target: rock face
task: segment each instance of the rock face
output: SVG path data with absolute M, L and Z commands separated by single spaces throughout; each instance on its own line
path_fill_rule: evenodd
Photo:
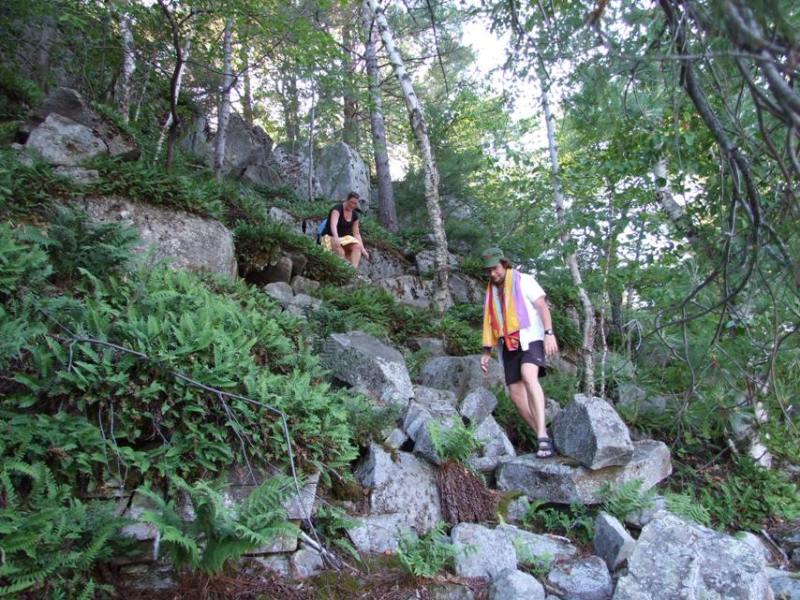
M 333 334 L 326 339 L 321 356 L 322 365 L 331 371 L 334 377 L 370 397 L 381 405 L 394 404 L 404 406 L 414 395 L 411 381 L 402 354 L 374 337 L 359 331 Z
M 369 516 L 357 519 L 357 525 L 348 530 L 348 534 L 356 549 L 367 554 L 380 554 L 388 552 L 397 552 L 400 538 L 408 529 L 406 516 L 398 513 L 389 513 Z
M 362 260 L 359 265 L 358 272 L 373 281 L 395 277 L 402 275 L 406 272 L 410 265 L 406 259 L 394 252 L 377 248 L 372 248 L 368 247 L 370 254 L 370 260 Z
M 516 570 L 505 570 L 492 582 L 488 596 L 489 600 L 544 600 L 545 594 L 543 586 L 532 576 L 526 573 Z
M 30 134 L 25 147 L 35 151 L 48 163 L 56 165 L 75 166 L 80 164 L 84 161 L 107 153 L 107 145 L 90 128 L 61 115 L 53 113 L 48 115 L 44 122 L 35 128 Z
M 554 535 L 533 533 L 510 525 L 498 525 L 497 530 L 501 531 L 510 539 L 516 550 L 518 549 L 528 557 L 541 558 L 549 556 L 552 561 L 560 561 L 572 559 L 577 553 L 577 548 L 563 538 Z M 517 558 L 520 562 L 523 558 L 518 552 Z
M 215 220 L 204 218 L 181 211 L 170 210 L 156 206 L 137 203 L 118 197 L 83 198 L 79 203 L 93 219 L 104 223 L 115 222 L 127 224 L 137 229 L 145 246 L 153 246 L 155 250 L 153 258 L 157 260 L 169 259 L 174 267 L 194 271 L 205 271 L 235 277 L 237 272 L 233 235 L 225 226 Z
M 488 387 L 504 384 L 504 376 L 502 368 L 497 361 L 489 361 L 489 372 L 485 375 L 480 368 L 480 355 L 469 355 L 458 357 L 450 356 L 430 358 L 422 367 L 420 379 L 422 384 L 429 387 L 452 390 L 458 397 L 463 397 L 471 390 L 481 387 Z
M 594 554 L 602 558 L 606 563 L 610 571 L 614 571 L 628 559 L 634 550 L 636 542 L 626 530 L 619 520 L 605 512 L 600 512 L 595 521 L 595 534 L 593 542 Z
M 348 193 L 354 191 L 360 195 L 362 210 L 368 207 L 370 198 L 369 171 L 366 165 L 357 152 L 344 142 L 337 142 L 323 148 L 319 155 L 316 166 L 316 178 L 320 182 L 323 196 L 335 201 L 344 201 Z
M 497 405 L 497 399 L 493 393 L 483 387 L 479 387 L 469 392 L 461 403 L 460 414 L 470 420 L 470 423 L 479 424 L 493 412 Z
M 588 558 L 575 560 L 558 564 L 550 572 L 547 577 L 547 583 L 564 592 L 564 597 L 573 600 L 608 600 L 612 597 L 613 587 L 612 580 L 605 563 L 598 557 L 592 556 Z M 652 594 L 648 595 L 643 598 L 652 598 Z
M 421 279 L 412 275 L 397 275 L 399 276 L 388 277 L 375 281 L 376 285 L 384 289 L 395 297 L 400 302 L 418 308 L 430 308 L 433 295 L 433 282 Z
M 59 115 L 80 124 L 89 129 L 102 141 L 109 155 L 127 160 L 136 160 L 141 154 L 133 139 L 119 129 L 108 119 L 99 114 L 87 104 L 83 98 L 76 90 L 64 87 L 60 87 L 52 90 L 41 107 L 36 110 L 33 118 L 38 122 L 44 121 L 52 114 Z
M 682 600 L 688 598 L 734 598 L 738 600 L 764 600 L 772 597 L 763 558 L 744 542 L 682 519 L 669 513 L 661 513 L 643 529 L 633 553 L 628 561 L 628 573 L 619 579 L 613 600 L 636 600 L 653 597 L 653 590 L 658 590 L 658 598 L 665 600 Z
M 572 402 L 559 413 L 553 421 L 553 436 L 555 445 L 559 453 L 573 458 L 589 469 L 599 469 L 610 466 L 620 466 L 625 464 L 631 459 L 634 450 L 627 427 L 613 408 L 604 399 L 577 394 Z
M 232 112 L 227 124 L 226 131 L 225 150 L 223 164 L 223 172 L 229 176 L 238 177 L 244 174 L 248 167 L 267 166 L 270 159 L 273 141 L 260 127 L 248 125 L 240 115 Z M 213 157 L 215 139 L 210 142 Z
M 506 569 L 516 570 L 517 564 L 516 554 L 512 543 L 502 531 L 490 529 L 481 525 L 468 523 L 460 523 L 454 527 L 451 533 L 452 543 L 457 547 L 459 551 L 455 559 L 455 570 L 457 575 L 461 577 L 480 577 L 493 579 Z
M 539 459 L 532 455 L 525 455 L 502 462 L 497 471 L 497 487 L 502 490 L 520 490 L 531 499 L 539 499 L 552 503 L 569 504 L 574 502 L 597 504 L 603 500 L 599 492 L 605 483 L 615 486 L 636 479 L 642 479 L 642 491 L 649 489 L 668 476 L 672 471 L 669 449 L 661 441 L 645 440 L 634 443 L 634 454 L 630 462 L 623 466 L 608 467 L 598 470 L 590 470 L 563 457 L 552 459 Z
M 455 304 L 466 303 L 482 303 L 486 289 L 486 284 L 475 279 L 461 272 L 455 271 L 451 273 L 449 281 L 451 293 Z
M 442 518 L 435 473 L 433 467 L 409 453 L 403 452 L 397 453 L 397 461 L 379 446 L 372 443 L 367 456 L 357 469 L 355 475 L 361 485 L 370 488 L 369 501 L 371 514 L 399 514 L 402 518 L 402 524 L 421 534 L 433 528 Z
M 309 159 L 307 143 L 297 143 L 294 148 L 287 144 L 279 144 L 273 148 L 268 167 L 249 170 L 245 177 L 254 183 L 274 187 L 288 187 L 302 199 L 316 198 L 322 195 L 320 184 L 313 172 L 309 178 L 311 163 Z

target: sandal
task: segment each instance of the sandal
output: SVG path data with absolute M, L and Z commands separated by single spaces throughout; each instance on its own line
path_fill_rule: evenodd
M 536 454 L 537 458 L 549 458 L 554 456 L 554 453 L 552 443 L 549 437 L 539 437 L 538 440 L 538 449 Z

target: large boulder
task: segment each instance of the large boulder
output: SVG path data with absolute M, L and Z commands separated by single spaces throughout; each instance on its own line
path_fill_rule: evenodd
M 618 519 L 607 513 L 601 512 L 595 520 L 595 533 L 593 541 L 593 548 L 594 554 L 602 558 L 610 570 L 614 571 L 629 558 L 635 547 L 635 541 Z
M 402 354 L 371 335 L 358 331 L 331 334 L 325 341 L 321 355 L 322 365 L 331 371 L 334 377 L 370 397 L 380 405 L 387 405 L 391 404 L 405 406 L 414 395 L 412 384 Z
M 462 401 L 459 413 L 473 424 L 479 424 L 493 412 L 497 405 L 497 399 L 495 395 L 487 389 L 483 387 L 479 387 L 470 391 Z
M 47 162 L 54 165 L 75 166 L 87 160 L 107 153 L 108 149 L 103 140 L 88 127 L 61 115 L 53 113 L 48 115 L 44 122 L 33 129 L 28 138 L 25 147 L 36 152 Z
M 412 275 L 400 275 L 396 276 L 384 278 L 374 281 L 377 285 L 391 294 L 400 302 L 414 307 L 423 309 L 430 308 L 433 296 L 433 282 L 428 280 L 424 280 Z
M 642 491 L 648 490 L 667 477 L 672 471 L 669 449 L 664 443 L 652 440 L 634 442 L 634 455 L 626 465 L 608 467 L 598 470 L 588 469 L 565 457 L 542 459 L 530 454 L 502 461 L 497 470 L 497 488 L 507 491 L 520 490 L 531 499 L 539 499 L 550 503 L 569 504 L 576 502 L 587 504 L 596 504 L 604 501 L 600 490 L 607 484 L 615 487 L 636 479 L 642 480 Z
M 559 453 L 574 458 L 584 466 L 595 470 L 610 466 L 618 466 L 626 464 L 631 458 L 634 450 L 627 427 L 610 404 L 600 398 L 577 394 L 572 402 L 565 407 L 555 418 L 552 425 L 554 443 Z
M 348 193 L 352 191 L 359 194 L 362 209 L 368 207 L 370 195 L 369 176 L 369 169 L 357 152 L 344 142 L 337 142 L 324 147 L 320 152 L 316 165 L 316 175 L 322 190 L 322 195 L 336 201 L 344 201 Z
M 460 523 L 454 527 L 451 533 L 452 544 L 458 549 L 455 559 L 455 573 L 461 577 L 477 577 L 493 579 L 507 569 L 515 570 L 517 566 L 517 559 L 513 544 L 503 531 L 471 523 Z
M 423 385 L 436 388 L 451 390 L 459 397 L 463 397 L 471 390 L 481 387 L 490 387 L 498 385 L 504 385 L 505 380 L 502 368 L 496 360 L 490 361 L 488 373 L 484 374 L 480 368 L 480 361 L 481 355 L 434 357 L 425 362 L 421 370 L 420 380 Z
M 422 276 L 433 274 L 434 270 L 435 256 L 435 250 L 422 250 L 414 256 L 418 274 Z M 448 252 L 448 263 L 451 269 L 458 266 L 459 260 L 457 256 Z
M 237 272 L 233 233 L 218 221 L 177 210 L 135 202 L 123 198 L 110 196 L 104 197 L 84 198 L 78 202 L 93 220 L 106 223 L 115 222 L 129 225 L 137 229 L 145 247 L 152 247 L 154 260 L 168 259 L 175 268 L 195 271 L 203 271 L 221 274 L 233 278 Z
M 260 127 L 248 125 L 238 113 L 231 113 L 226 127 L 225 148 L 223 163 L 223 171 L 225 175 L 236 177 L 243 176 L 249 166 L 267 166 L 270 160 L 273 141 Z M 216 142 L 216 135 L 210 142 L 212 150 Z M 244 178 L 254 183 L 260 183 L 248 177 Z
M 211 139 L 210 130 L 207 119 L 203 116 L 196 116 L 192 121 L 185 134 L 180 140 L 178 144 L 183 150 L 192 154 L 203 160 L 210 168 L 213 164 L 213 146 L 210 140 Z
M 311 170 L 308 144 L 304 142 L 298 142 L 293 146 L 287 143 L 278 144 L 273 149 L 267 165 L 253 165 L 243 174 L 243 178 L 253 183 L 270 187 L 285 187 L 290 189 L 300 198 L 304 200 L 321 196 L 322 190 L 318 179 Z
M 369 489 L 369 505 L 371 514 L 401 514 L 403 525 L 421 534 L 431 530 L 442 518 L 435 469 L 426 462 L 407 452 L 395 452 L 396 459 L 377 444 L 372 443 L 369 448 L 368 454 L 356 469 L 355 475 L 360 484 Z
M 640 600 L 644 598 L 657 598 L 661 600 L 683 600 L 687 598 L 728 598 L 740 600 L 766 600 L 772 597 L 764 560 L 758 553 L 745 542 L 688 521 L 669 513 L 661 513 L 644 528 L 628 563 L 628 573 L 618 580 L 613 600 Z
M 74 89 L 59 86 L 51 91 L 42 105 L 34 113 L 34 122 L 43 122 L 52 114 L 56 114 L 82 125 L 93 131 L 103 142 L 109 155 L 127 160 L 135 160 L 139 158 L 141 152 L 131 137 L 122 131 L 109 119 L 101 115 L 85 102 L 82 96 Z
M 488 416 L 478 425 L 475 431 L 475 437 L 481 445 L 481 455 L 487 457 L 516 456 L 516 452 L 505 431 L 496 421 L 492 416 Z
M 800 600 L 800 573 L 793 573 L 773 568 L 767 568 L 767 574 L 771 588 L 776 600 Z
M 372 281 L 401 276 L 409 270 L 410 264 L 403 256 L 396 252 L 379 248 L 367 247 L 370 254 L 369 260 L 362 260 L 359 264 L 358 272 Z
M 391 513 L 387 514 L 379 514 L 362 517 L 355 519 L 356 525 L 346 531 L 357 551 L 368 554 L 382 554 L 388 552 L 396 553 L 401 537 L 408 531 L 406 515 L 398 513 Z
M 517 552 L 517 559 L 521 562 L 527 558 L 549 559 L 554 562 L 572 559 L 577 553 L 577 548 L 565 538 L 549 534 L 534 533 L 511 525 L 498 525 L 497 530 L 502 531 L 511 541 Z
M 518 570 L 511 570 L 509 569 L 501 573 L 492 583 L 489 590 L 488 597 L 489 600 L 544 600 L 545 596 L 544 587 L 533 576 Z
M 613 585 L 611 576 L 603 560 L 596 556 L 592 556 L 587 558 L 579 559 L 557 564 L 547 575 L 547 583 L 559 590 L 570 600 L 610 600 L 613 592 Z M 653 598 L 652 594 L 641 598 Z
M 450 274 L 449 283 L 451 293 L 454 303 L 459 304 L 465 303 L 470 304 L 482 303 L 485 295 L 486 288 L 486 284 L 467 275 L 459 271 L 455 271 Z

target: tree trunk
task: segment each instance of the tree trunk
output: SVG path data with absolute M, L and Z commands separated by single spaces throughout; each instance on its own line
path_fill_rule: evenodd
M 537 72 L 542 94 L 541 99 L 545 120 L 551 168 L 551 178 L 556 216 L 560 231 L 559 238 L 563 248 L 567 250 L 570 240 L 570 234 L 566 225 L 563 189 L 561 184 L 558 151 L 555 139 L 554 118 L 550 109 L 546 71 L 540 59 L 540 66 Z M 594 310 L 588 294 L 584 287 L 575 252 L 567 252 L 565 258 L 583 308 L 583 327 L 580 354 L 584 370 L 583 375 L 584 379 L 583 384 L 584 394 L 593 395 L 594 391 L 594 359 L 593 355 L 595 326 L 594 319 Z
M 380 88 L 380 76 L 376 53 L 378 33 L 373 24 L 369 7 L 365 4 L 362 14 L 365 37 L 365 59 L 370 98 L 370 121 L 378 187 L 378 215 L 380 224 L 393 233 L 399 230 L 390 171 L 386 137 L 386 132 Z
M 352 33 L 356 23 L 345 22 L 342 29 L 344 52 L 344 64 L 345 78 L 343 98 L 343 123 L 342 138 L 344 142 L 354 149 L 358 147 L 359 129 L 357 118 L 357 99 L 355 87 L 355 70 L 354 51 L 355 37 Z
M 297 86 L 297 78 L 292 68 L 291 64 L 284 64 L 283 85 L 281 104 L 283 109 L 287 141 L 292 151 L 296 150 L 296 144 L 300 137 L 299 106 L 299 100 Z
M 117 91 L 116 95 L 117 103 L 117 107 L 125 123 L 129 122 L 130 115 L 131 95 L 131 85 L 135 67 L 135 49 L 131 16 L 127 11 L 127 6 L 123 5 L 119 18 L 119 25 L 122 41 L 122 63 L 121 72 L 117 84 Z
M 227 127 L 231 110 L 230 95 L 234 80 L 232 69 L 232 36 L 233 22 L 230 17 L 226 19 L 223 40 L 223 69 L 224 75 L 218 110 L 218 125 L 214 153 L 214 171 L 217 181 L 221 181 L 223 177 Z
M 308 129 L 309 135 L 307 150 L 308 154 L 308 174 L 307 178 L 308 190 L 308 201 L 314 201 L 314 171 L 315 167 L 314 162 L 314 152 L 315 118 L 315 95 L 312 90 L 311 105 L 309 115 L 309 125 Z
M 153 161 L 157 161 L 164 143 L 165 139 L 169 138 L 167 149 L 167 155 L 165 163 L 167 170 L 171 167 L 174 141 L 177 136 L 177 127 L 178 123 L 177 110 L 177 104 L 185 70 L 185 64 L 188 59 L 191 48 L 191 39 L 188 39 L 183 49 L 176 52 L 176 63 L 171 80 L 170 89 L 170 112 L 162 128 L 156 147 Z
M 394 43 L 393 36 L 383 10 L 376 0 L 364 0 L 364 5 L 371 11 L 377 25 L 386 51 L 402 90 L 411 124 L 424 165 L 425 177 L 425 198 L 435 243 L 434 269 L 436 273 L 436 288 L 434 292 L 433 303 L 437 311 L 444 312 L 453 304 L 449 288 L 449 271 L 448 250 L 439 199 L 439 175 L 435 162 L 422 107 L 405 68 L 404 63 Z
M 243 88 L 242 101 L 242 114 L 243 118 L 248 125 L 252 127 L 254 123 L 253 104 L 251 86 L 251 80 L 249 56 L 249 47 L 244 43 L 240 53 L 240 59 L 242 63 Z

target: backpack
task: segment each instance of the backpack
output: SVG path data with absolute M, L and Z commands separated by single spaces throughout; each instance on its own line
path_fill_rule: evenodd
M 321 244 L 321 237 L 327 226 L 328 222 L 328 218 L 326 217 L 320 224 L 317 229 L 316 240 L 317 245 Z

